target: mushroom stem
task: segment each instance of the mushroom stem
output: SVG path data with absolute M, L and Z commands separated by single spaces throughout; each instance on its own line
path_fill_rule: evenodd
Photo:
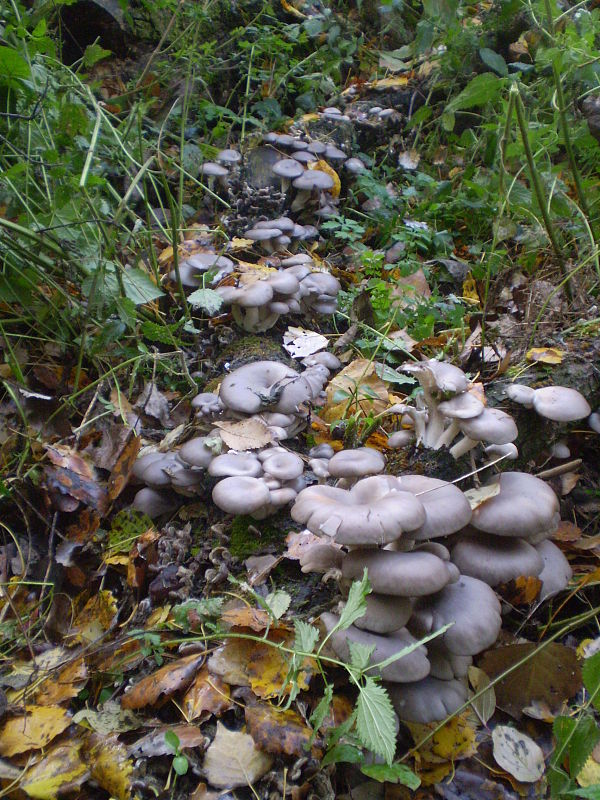
M 448 447 L 460 431 L 459 422 L 455 419 L 453 419 L 448 427 L 443 431 L 434 444 L 433 449 L 437 450 L 443 447 Z
M 466 436 L 465 435 L 462 439 L 457 442 L 454 446 L 450 448 L 450 453 L 455 460 L 456 460 L 467 453 L 475 447 L 479 443 L 478 440 L 473 440 Z
M 426 428 L 427 412 L 423 409 L 418 409 L 414 407 L 401 404 L 396 404 L 386 411 L 386 413 L 392 414 L 406 414 L 413 421 L 416 438 L 416 443 L 420 444 L 425 436 Z
M 436 443 L 444 431 L 444 417 L 438 409 L 438 404 L 426 385 L 423 382 L 422 387 L 429 418 L 428 420 L 422 442 L 425 448 L 438 449 Z

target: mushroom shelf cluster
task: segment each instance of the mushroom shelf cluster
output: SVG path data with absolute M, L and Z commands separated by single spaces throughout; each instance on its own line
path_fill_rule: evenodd
M 350 488 L 324 485 L 310 486 L 300 492 L 291 510 L 291 517 L 325 540 L 306 549 L 301 557 L 302 570 L 338 575 L 342 591 L 366 569 L 372 590 L 367 599 L 367 612 L 347 630 L 334 632 L 330 640 L 339 658 L 347 659 L 352 641 L 374 647 L 371 664 L 383 661 L 450 624 L 440 636 L 380 669 L 400 718 L 420 722 L 440 720 L 460 707 L 468 698 L 466 675 L 473 656 L 494 644 L 501 626 L 500 603 L 492 588 L 522 575 L 540 577 L 541 600 L 565 588 L 572 574 L 564 554 L 548 538 L 558 527 L 558 500 L 549 485 L 526 473 L 508 472 L 494 478 L 490 485 L 498 485 L 498 493 L 472 510 L 467 498 L 454 484 L 418 475 L 389 476 L 381 473 L 385 465 L 374 458 L 370 464 L 360 451 L 342 451 L 329 460 L 329 475 L 341 474 L 333 459 L 345 465 L 343 482 L 354 481 Z M 328 612 L 321 617 L 327 631 L 334 630 L 339 616 Z M 358 473 L 372 475 L 355 481 Z

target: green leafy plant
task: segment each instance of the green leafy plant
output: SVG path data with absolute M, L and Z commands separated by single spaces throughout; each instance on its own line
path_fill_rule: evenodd
M 172 766 L 173 770 L 178 776 L 182 776 L 186 774 L 189 768 L 189 762 L 187 757 L 180 751 L 180 742 L 179 738 L 173 730 L 167 730 L 164 735 L 165 742 L 173 753 Z

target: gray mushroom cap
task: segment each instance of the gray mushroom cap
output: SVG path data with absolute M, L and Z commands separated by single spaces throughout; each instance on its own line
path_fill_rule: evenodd
M 292 158 L 301 164 L 308 164 L 312 162 L 316 161 L 316 156 L 307 150 L 302 150 L 304 151 L 299 151 L 292 154 Z
M 281 234 L 281 230 L 275 227 L 271 228 L 258 228 L 254 227 L 244 232 L 244 237 L 256 241 L 260 242 L 278 238 Z
M 587 418 L 591 413 L 591 408 L 581 393 L 574 389 L 560 386 L 549 386 L 534 390 L 533 408 L 539 415 L 551 420 L 559 422 L 567 422 Z
M 342 565 L 342 577 L 353 580 L 361 578 L 365 567 L 368 571 L 369 581 L 374 592 L 405 597 L 419 597 L 437 592 L 456 578 L 457 571 L 454 566 L 429 553 L 423 552 L 397 552 L 378 550 L 354 550 L 346 556 Z
M 308 382 L 292 369 L 279 362 L 271 361 L 258 361 L 243 366 L 226 376 L 221 383 L 220 397 L 225 406 L 233 411 L 254 414 L 266 408 L 285 414 L 295 413 L 301 404 L 313 399 L 312 391 Z
M 413 430 L 401 430 L 393 433 L 387 438 L 387 446 L 391 449 L 400 449 L 409 445 L 414 441 L 415 436 Z
M 223 410 L 223 406 L 217 394 L 210 392 L 205 392 L 197 394 L 192 400 L 191 403 L 192 408 L 195 409 L 197 414 L 201 416 L 206 416 L 212 414 L 217 414 Z
M 233 452 L 229 452 L 217 456 L 212 460 L 208 468 L 208 473 L 214 477 L 223 477 L 240 476 L 259 477 L 262 473 L 262 466 L 260 462 L 254 454 L 243 452 L 239 453 Z
M 553 596 L 567 587 L 572 577 L 572 570 L 566 558 L 562 552 L 553 542 L 547 540 L 536 545 L 536 549 L 543 560 L 543 568 L 538 576 L 542 583 L 539 599 L 541 601 Z
M 354 642 L 375 648 L 370 659 L 371 665 L 380 662 L 396 654 L 408 646 L 413 645 L 416 641 L 405 628 L 389 636 L 381 636 L 350 626 L 347 630 L 335 632 L 331 637 L 330 641 L 337 655 L 344 661 L 348 661 L 350 657 L 350 651 L 348 642 Z M 425 647 L 420 646 L 407 655 L 378 670 L 374 670 L 373 674 L 380 675 L 386 680 L 394 682 L 411 682 L 419 680 L 428 675 L 430 667 Z M 320 616 L 328 632 L 332 630 L 340 619 L 335 614 L 325 613 Z
M 327 351 L 321 351 L 304 358 L 301 363 L 306 367 L 311 367 L 317 364 L 321 364 L 331 371 L 339 369 L 341 366 L 341 361 L 333 354 Z
M 375 474 L 382 472 L 386 465 L 385 457 L 378 451 L 368 447 L 362 447 L 360 448 L 340 451 L 331 457 L 328 467 L 331 476 L 339 478 L 345 478 L 362 477 Z
M 446 401 L 441 402 L 438 407 L 441 412 L 447 417 L 455 419 L 471 419 L 480 415 L 484 410 L 484 406 L 474 395 L 469 392 L 463 392 Z
M 432 633 L 449 623 L 454 623 L 440 638 L 449 651 L 458 655 L 474 655 L 491 646 L 497 639 L 501 626 L 500 603 L 494 591 L 485 583 L 472 577 L 461 575 L 458 581 L 447 585 L 440 591 L 435 594 L 418 598 L 415 602 L 412 616 L 409 623 L 410 629 L 415 635 L 422 636 Z M 405 557 L 412 554 L 398 554 Z
M 392 683 L 387 687 L 395 710 L 401 720 L 425 724 L 440 721 L 453 714 L 467 701 L 468 689 L 465 682 L 457 679 L 446 681 L 429 676 L 418 682 L 410 684 Z
M 267 280 L 257 280 L 250 283 L 241 283 L 238 287 L 228 286 L 217 287 L 216 291 L 222 298 L 225 303 L 230 304 L 234 304 L 243 307 L 250 308 L 254 307 L 259 308 L 272 300 L 273 296 L 273 290 Z
M 252 514 L 268 504 L 270 499 L 269 490 L 261 479 L 250 477 L 242 476 L 240 477 L 228 477 L 218 482 L 212 492 L 213 502 L 222 510 L 230 514 Z
M 291 159 L 283 159 L 277 162 L 272 168 L 273 173 L 281 177 L 288 179 L 294 179 L 303 174 L 304 170 L 303 166 L 298 160 L 290 158 Z
M 526 407 L 527 408 L 532 408 L 535 391 L 533 388 L 523 384 L 510 384 L 506 389 L 506 393 L 509 399 Z
M 327 443 L 322 443 L 313 447 L 309 450 L 308 454 L 310 458 L 325 459 L 329 459 L 335 454 L 335 450 Z
M 308 144 L 307 150 L 316 155 L 324 154 L 327 148 L 327 145 L 317 140 L 314 140 Z
M 348 159 L 348 155 L 344 151 L 334 145 L 328 144 L 324 153 L 324 157 L 326 160 L 337 161 L 345 161 Z
M 221 163 L 230 165 L 238 163 L 241 159 L 241 154 L 237 150 L 233 149 L 224 149 L 219 151 L 216 157 L 216 161 Z
M 427 361 L 402 366 L 402 371 L 414 374 L 423 385 L 427 384 L 433 389 L 443 394 L 457 394 L 467 391 L 469 385 L 469 381 L 462 370 L 449 363 L 431 359 Z
M 366 169 L 365 164 L 358 158 L 350 158 L 344 162 L 344 166 L 348 171 L 354 174 L 363 173 Z
M 137 492 L 132 503 L 133 508 L 143 513 L 147 514 L 150 518 L 154 519 L 164 514 L 173 512 L 179 506 L 175 500 L 172 492 L 162 492 L 149 487 L 144 487 Z
M 478 506 L 473 512 L 471 523 L 477 529 L 497 536 L 520 537 L 533 543 L 548 537 L 557 527 L 559 516 L 559 502 L 553 490 L 542 480 L 526 473 L 516 472 L 505 472 L 489 481 L 487 485 L 499 482 L 500 486 L 499 493 Z
M 438 636 L 427 643 L 428 658 L 431 666 L 430 671 L 430 676 L 443 680 L 449 680 L 466 677 L 468 673 L 468 669 L 472 664 L 472 656 L 459 655 L 449 652 Z
M 254 226 L 254 229 L 271 228 L 275 228 L 284 233 L 290 234 L 294 229 L 296 223 L 288 217 L 279 217 L 272 220 L 262 221 L 257 222 Z
M 368 478 L 360 481 L 349 491 L 329 486 L 311 486 L 300 493 L 291 511 L 291 518 L 306 525 L 313 533 L 331 536 L 338 544 L 353 545 L 372 545 L 385 544 L 399 538 L 403 532 L 420 526 L 425 521 L 425 513 L 421 503 L 409 492 L 387 491 L 382 483 L 364 485 L 378 478 Z
M 433 538 L 445 536 L 460 530 L 469 523 L 472 513 L 470 505 L 464 494 L 456 485 L 439 479 L 416 475 L 405 475 L 397 478 L 399 489 L 409 491 L 416 495 L 425 508 L 426 516 L 425 523 L 419 528 L 411 532 L 411 537 L 418 541 Z
M 145 454 L 137 458 L 132 470 L 132 477 L 139 481 L 143 481 L 144 472 L 151 464 L 162 459 L 163 454 L 156 451 L 153 451 Z
M 483 441 L 495 444 L 505 444 L 514 441 L 518 435 L 518 429 L 512 417 L 501 410 L 496 408 L 485 408 L 478 416 L 467 419 L 461 419 L 459 423 L 460 429 L 470 440 Z
M 265 474 L 269 475 L 281 481 L 290 481 L 302 475 L 304 467 L 302 459 L 294 453 L 285 451 L 276 451 L 271 455 L 265 459 L 262 464 Z
M 352 624 L 357 628 L 379 634 L 387 634 L 404 627 L 412 614 L 412 604 L 410 598 L 372 593 L 366 597 L 366 613 Z
M 332 188 L 334 184 L 333 178 L 326 173 L 319 170 L 304 170 L 302 174 L 293 181 L 293 186 L 298 189 L 306 191 L 311 191 L 316 189 L 323 190 L 327 190 Z
M 192 466 L 207 468 L 215 456 L 214 451 L 207 445 L 207 441 L 212 437 L 205 436 L 192 438 L 182 446 L 179 451 L 179 457 L 184 461 Z
M 536 548 L 521 539 L 487 535 L 480 532 L 462 534 L 452 549 L 452 560 L 463 574 L 479 579 L 492 587 L 515 579 L 520 576 L 538 576 L 543 569 L 543 560 Z
M 227 169 L 221 165 L 213 162 L 206 162 L 200 166 L 200 170 L 201 174 L 211 177 L 223 177 L 229 174 Z
M 171 480 L 167 470 L 175 465 L 176 461 L 176 454 L 172 452 L 165 453 L 151 454 L 159 457 L 151 459 L 145 456 L 143 465 L 138 471 L 140 479 L 151 486 L 157 488 L 170 486 Z

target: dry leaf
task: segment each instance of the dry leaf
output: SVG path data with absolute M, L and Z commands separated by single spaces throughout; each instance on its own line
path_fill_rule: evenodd
M 83 742 L 73 742 L 68 744 L 55 746 L 49 749 L 44 758 L 26 771 L 19 785 L 29 796 L 41 800 L 54 800 L 58 794 L 72 793 L 85 781 L 88 775 L 88 767 L 82 760 L 80 752 Z
M 544 772 L 544 758 L 543 751 L 529 736 L 509 726 L 498 725 L 492 732 L 493 754 L 496 761 L 500 766 L 521 782 L 532 783 L 540 779 Z
M 500 485 L 499 481 L 494 482 L 494 483 L 465 491 L 464 494 L 470 504 L 472 510 L 474 510 L 495 496 L 499 494 L 500 490 Z
M 283 339 L 283 347 L 290 354 L 292 358 L 304 358 L 324 349 L 328 346 L 328 341 L 326 337 L 316 332 L 300 328 L 290 326 L 284 334 Z
M 339 196 L 341 188 L 341 181 L 336 171 L 331 167 L 327 161 L 323 160 L 317 160 L 315 164 L 311 164 L 311 169 L 317 171 L 321 171 L 330 176 L 333 181 L 333 187 L 328 190 L 332 197 L 336 198 Z
M 524 706 L 529 706 L 535 700 L 547 703 L 550 709 L 557 710 L 565 700 L 574 695 L 581 688 L 581 670 L 574 650 L 563 645 L 552 643 L 535 652 L 539 646 L 533 643 L 524 643 L 497 648 L 486 652 L 480 662 L 480 667 L 493 679 L 526 657 L 531 656 L 525 663 L 495 684 L 495 689 L 498 706 L 515 718 L 521 718 Z
M 184 689 L 190 684 L 204 659 L 203 654 L 193 654 L 166 665 L 154 673 L 147 676 L 134 685 L 132 689 L 121 698 L 121 707 L 127 709 L 137 709 L 156 704 L 160 700 L 165 700 L 177 691 Z
M 255 418 L 249 418 L 239 422 L 217 421 L 212 424 L 219 429 L 222 440 L 229 448 L 240 451 L 258 449 L 271 443 L 272 438 L 266 424 L 260 420 Z
M 126 748 L 118 739 L 116 733 L 109 736 L 101 736 L 97 734 L 91 734 L 88 741 L 90 747 L 89 758 L 91 775 L 103 789 L 109 793 L 111 797 L 120 800 L 129 800 L 131 793 L 131 774 L 133 770 L 133 764 L 127 756 Z
M 39 749 L 45 747 L 71 724 L 71 719 L 66 709 L 56 706 L 42 706 L 30 705 L 25 707 L 25 713 L 10 719 L 2 726 L 0 734 L 0 756 L 10 756 L 33 749 Z
M 66 500 L 70 498 L 75 504 L 71 510 L 76 509 L 79 501 L 103 514 L 108 510 L 108 499 L 106 487 L 97 474 L 94 465 L 80 454 L 69 447 L 61 445 L 45 445 L 49 459 L 53 463 L 44 467 L 44 484 L 54 499 Z
M 77 695 L 85 685 L 88 677 L 87 668 L 83 657 L 77 657 L 68 663 L 55 675 L 48 677 L 38 688 L 35 699 L 36 703 L 40 705 L 59 705 Z
M 588 758 L 583 767 L 577 775 L 576 779 L 579 786 L 586 787 L 597 786 L 600 782 L 600 763 L 594 758 L 594 754 Z
M 486 724 L 493 715 L 496 707 L 496 700 L 494 688 L 489 685 L 491 681 L 488 675 L 482 670 L 473 666 L 468 666 L 468 675 L 469 681 L 475 693 L 485 690 L 481 696 L 471 701 L 471 705 L 483 723 Z
M 419 747 L 419 754 L 422 761 L 433 763 L 444 763 L 467 758 L 475 754 L 477 750 L 476 733 L 476 719 L 472 713 L 464 712 L 453 717 L 425 743 Z M 437 728 L 437 723 L 422 724 L 418 723 L 405 723 L 409 728 L 414 739 L 417 744 Z
M 116 620 L 118 612 L 117 601 L 110 590 L 102 590 L 90 598 L 76 616 L 73 622 L 70 637 L 70 642 L 83 643 L 90 643 L 101 639 L 112 626 Z
M 205 665 L 195 677 L 194 681 L 183 697 L 182 706 L 185 718 L 189 721 L 201 718 L 203 720 L 212 715 L 218 716 L 233 707 L 229 686 L 218 676 L 211 674 Z
M 298 713 L 292 709 L 284 710 L 279 709 L 267 703 L 257 703 L 245 707 L 245 717 L 248 730 L 257 746 L 263 751 L 276 755 L 293 755 L 299 757 L 305 755 L 313 732 Z
M 221 614 L 221 622 L 234 628 L 249 628 L 254 631 L 259 632 L 269 628 L 272 622 L 272 618 L 266 611 L 244 605 L 239 607 L 226 610 Z
M 272 762 L 271 757 L 259 750 L 256 746 L 251 736 L 240 731 L 229 731 L 218 721 L 216 736 L 206 752 L 203 767 L 207 778 L 210 784 L 219 788 L 233 789 L 252 785 L 270 769 Z
M 545 348 L 533 348 L 527 351 L 526 356 L 526 360 L 534 362 L 539 362 L 553 365 L 557 365 L 562 362 L 564 355 L 564 351 L 551 347 Z
M 197 725 L 183 724 L 160 726 L 136 741 L 129 749 L 129 755 L 135 757 L 155 757 L 169 754 L 173 754 L 173 749 L 167 742 L 164 735 L 169 731 L 176 735 L 179 741 L 179 749 L 182 750 L 200 747 L 205 750 L 209 742 Z
M 384 411 L 388 405 L 388 390 L 383 380 L 377 376 L 373 362 L 366 359 L 356 359 L 343 369 L 331 380 L 326 389 L 326 404 L 319 415 L 325 423 L 331 423 L 360 411 L 364 415 L 372 414 L 376 415 Z
M 73 722 L 103 735 L 115 732 L 121 733 L 139 729 L 143 726 L 145 721 L 142 717 L 138 717 L 134 712 L 123 709 L 117 701 L 109 700 L 102 704 L 98 710 L 87 708 L 81 710 L 73 715 Z
M 407 76 L 399 76 L 397 77 L 391 77 L 372 81 L 366 85 L 370 88 L 378 90 L 383 90 L 402 87 L 407 85 L 409 81 Z
M 558 527 L 553 533 L 552 536 L 552 541 L 569 542 L 575 542 L 582 537 L 582 530 L 575 524 L 567 520 L 560 520 Z
M 501 595 L 504 600 L 514 606 L 518 606 L 531 605 L 538 597 L 542 586 L 542 582 L 539 578 L 532 576 L 520 576 L 515 579 L 496 587 L 496 591 Z

